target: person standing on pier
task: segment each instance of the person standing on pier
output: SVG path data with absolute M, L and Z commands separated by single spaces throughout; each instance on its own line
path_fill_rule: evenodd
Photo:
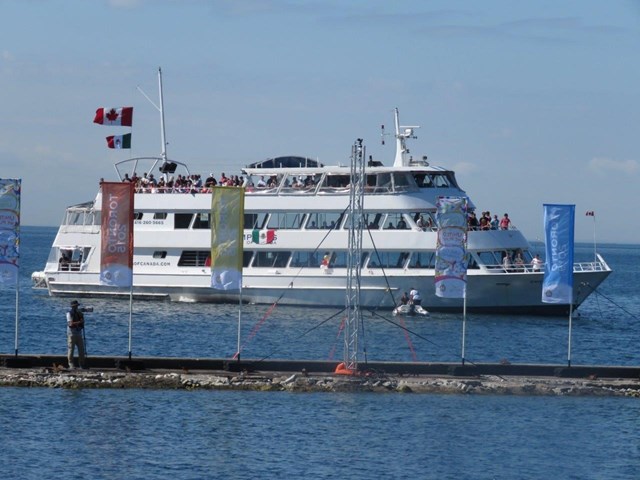
M 69 368 L 75 368 L 73 360 L 74 352 L 74 347 L 78 348 L 79 366 L 84 369 L 86 367 L 85 362 L 85 349 L 83 333 L 84 327 L 84 315 L 79 309 L 79 303 L 76 299 L 71 302 L 71 309 L 66 313 L 67 323 L 67 340 L 68 350 L 67 355 Z

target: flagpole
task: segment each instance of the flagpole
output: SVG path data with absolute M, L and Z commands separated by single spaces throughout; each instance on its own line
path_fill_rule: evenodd
M 593 234 L 594 254 L 594 263 L 597 262 L 597 257 L 596 238 L 596 219 L 595 214 L 594 212 L 593 219 Z
M 166 146 L 167 144 L 166 140 L 165 125 L 164 106 L 163 102 L 163 98 L 162 75 L 161 69 L 159 66 L 158 70 L 159 88 L 159 97 L 161 120 L 161 130 L 162 152 L 162 156 L 163 160 L 167 160 Z
M 573 305 L 571 302 L 569 312 L 569 322 L 568 343 L 568 367 L 571 367 L 571 348 L 572 326 L 572 317 Z
M 15 343 L 14 341 L 15 354 L 16 358 L 18 355 L 18 343 L 19 333 L 18 335 L 19 329 L 19 292 L 18 283 L 19 275 L 16 281 L 16 297 L 15 320 Z M 18 271 L 19 273 L 19 268 Z
M 240 354 L 241 343 L 241 324 L 242 302 L 242 279 L 240 284 L 239 301 L 238 318 L 237 341 L 237 358 L 238 364 L 240 361 L 241 352 Z
M 463 318 L 462 339 L 462 364 L 464 367 L 465 361 L 465 346 L 466 326 L 466 290 L 463 299 Z
M 129 309 L 129 315 L 128 338 L 128 355 L 130 361 L 132 357 L 132 314 L 133 292 L 133 281 L 130 288 Z

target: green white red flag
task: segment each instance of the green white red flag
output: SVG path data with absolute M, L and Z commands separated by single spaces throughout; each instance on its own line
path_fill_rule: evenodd
M 123 107 L 119 108 L 97 108 L 93 123 L 115 126 L 132 126 L 133 107 Z
M 106 139 L 108 148 L 117 149 L 131 149 L 131 140 L 132 134 L 128 133 L 130 134 L 108 136 Z

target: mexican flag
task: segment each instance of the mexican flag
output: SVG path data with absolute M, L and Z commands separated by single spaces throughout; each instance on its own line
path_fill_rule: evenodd
M 115 126 L 132 126 L 133 107 L 123 107 L 119 108 L 97 108 L 93 123 Z
M 270 244 L 274 242 L 275 236 L 275 230 L 269 230 L 263 231 L 256 229 L 252 231 L 252 242 L 258 244 Z
M 118 135 L 110 136 L 106 137 L 108 148 L 117 149 L 131 149 L 131 138 L 132 134 L 128 133 L 130 134 Z

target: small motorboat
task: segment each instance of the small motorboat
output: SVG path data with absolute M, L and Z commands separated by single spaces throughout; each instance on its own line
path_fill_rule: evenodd
M 394 316 L 400 315 L 415 316 L 419 315 L 422 316 L 428 316 L 429 312 L 420 305 L 408 304 L 403 304 L 396 307 L 393 311 Z

